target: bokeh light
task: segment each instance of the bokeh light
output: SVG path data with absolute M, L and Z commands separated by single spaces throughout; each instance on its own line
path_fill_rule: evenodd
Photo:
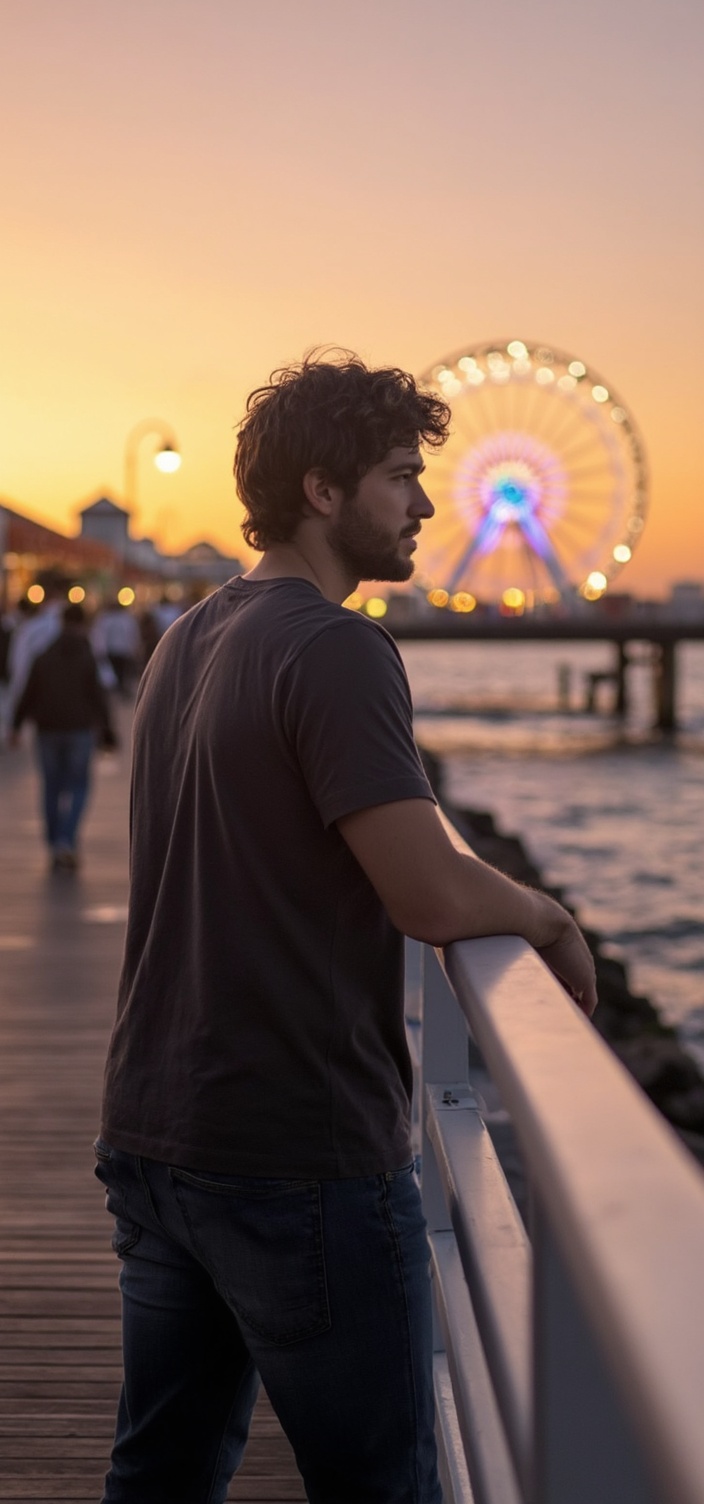
M 173 473 L 179 469 L 182 462 L 181 455 L 175 450 L 169 446 L 165 446 L 164 448 L 158 451 L 154 458 L 154 463 L 159 470 L 164 473 Z
M 477 604 L 476 599 L 470 592 L 460 591 L 452 595 L 449 602 L 452 610 L 459 613 L 470 613 L 475 609 Z
M 388 608 L 387 602 L 383 598 L 371 596 L 367 601 L 366 606 L 366 614 L 372 618 L 379 619 L 386 615 Z

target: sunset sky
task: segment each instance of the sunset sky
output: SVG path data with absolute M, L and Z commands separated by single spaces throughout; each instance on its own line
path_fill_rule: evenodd
M 136 529 L 173 550 L 203 538 L 243 555 L 231 469 L 235 427 L 248 391 L 313 344 L 336 343 L 419 373 L 447 355 L 493 337 L 539 340 L 572 353 L 602 374 L 632 411 L 645 440 L 652 477 L 651 513 L 640 548 L 618 587 L 662 595 L 674 578 L 704 579 L 704 507 L 699 473 L 704 340 L 704 9 L 700 0 L 592 0 L 589 5 L 547 0 L 188 0 L 4 0 L 0 78 L 2 232 L 0 416 L 0 499 L 60 528 L 74 532 L 78 508 L 104 492 L 122 501 L 125 438 L 135 424 L 154 415 L 174 428 L 184 460 L 177 476 L 161 476 L 151 464 L 149 439 L 139 447 Z

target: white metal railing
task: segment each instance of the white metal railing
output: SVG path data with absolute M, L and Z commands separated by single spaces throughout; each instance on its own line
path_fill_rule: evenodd
M 513 936 L 455 943 L 440 957 L 431 948 L 408 942 L 407 1010 L 423 1027 L 415 1029 L 422 1145 L 422 1191 L 431 1240 L 437 1321 L 436 1390 L 440 1460 L 447 1504 L 704 1504 L 704 1175 L 527 943 Z M 487 1069 L 514 1124 L 530 1188 L 530 1241 L 508 1187 L 482 1113 Z

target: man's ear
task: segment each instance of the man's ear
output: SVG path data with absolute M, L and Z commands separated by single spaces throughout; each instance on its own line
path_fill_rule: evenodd
M 318 468 L 307 471 L 303 478 L 303 490 L 310 507 L 318 514 L 325 517 L 329 517 L 335 508 L 339 495 L 339 488 L 333 485 L 324 471 Z

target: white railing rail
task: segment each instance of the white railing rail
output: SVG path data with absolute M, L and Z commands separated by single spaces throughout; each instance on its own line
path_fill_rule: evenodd
M 409 944 L 409 1010 L 417 1015 L 422 990 L 422 1041 L 419 1053 L 423 1196 L 431 1240 L 437 1316 L 436 1392 L 442 1475 L 447 1504 L 704 1504 L 704 1175 L 529 946 L 512 936 L 455 943 L 441 960 L 431 948 Z M 482 1118 L 481 1072 L 469 1064 L 479 1053 L 514 1124 L 531 1191 L 530 1242 Z

